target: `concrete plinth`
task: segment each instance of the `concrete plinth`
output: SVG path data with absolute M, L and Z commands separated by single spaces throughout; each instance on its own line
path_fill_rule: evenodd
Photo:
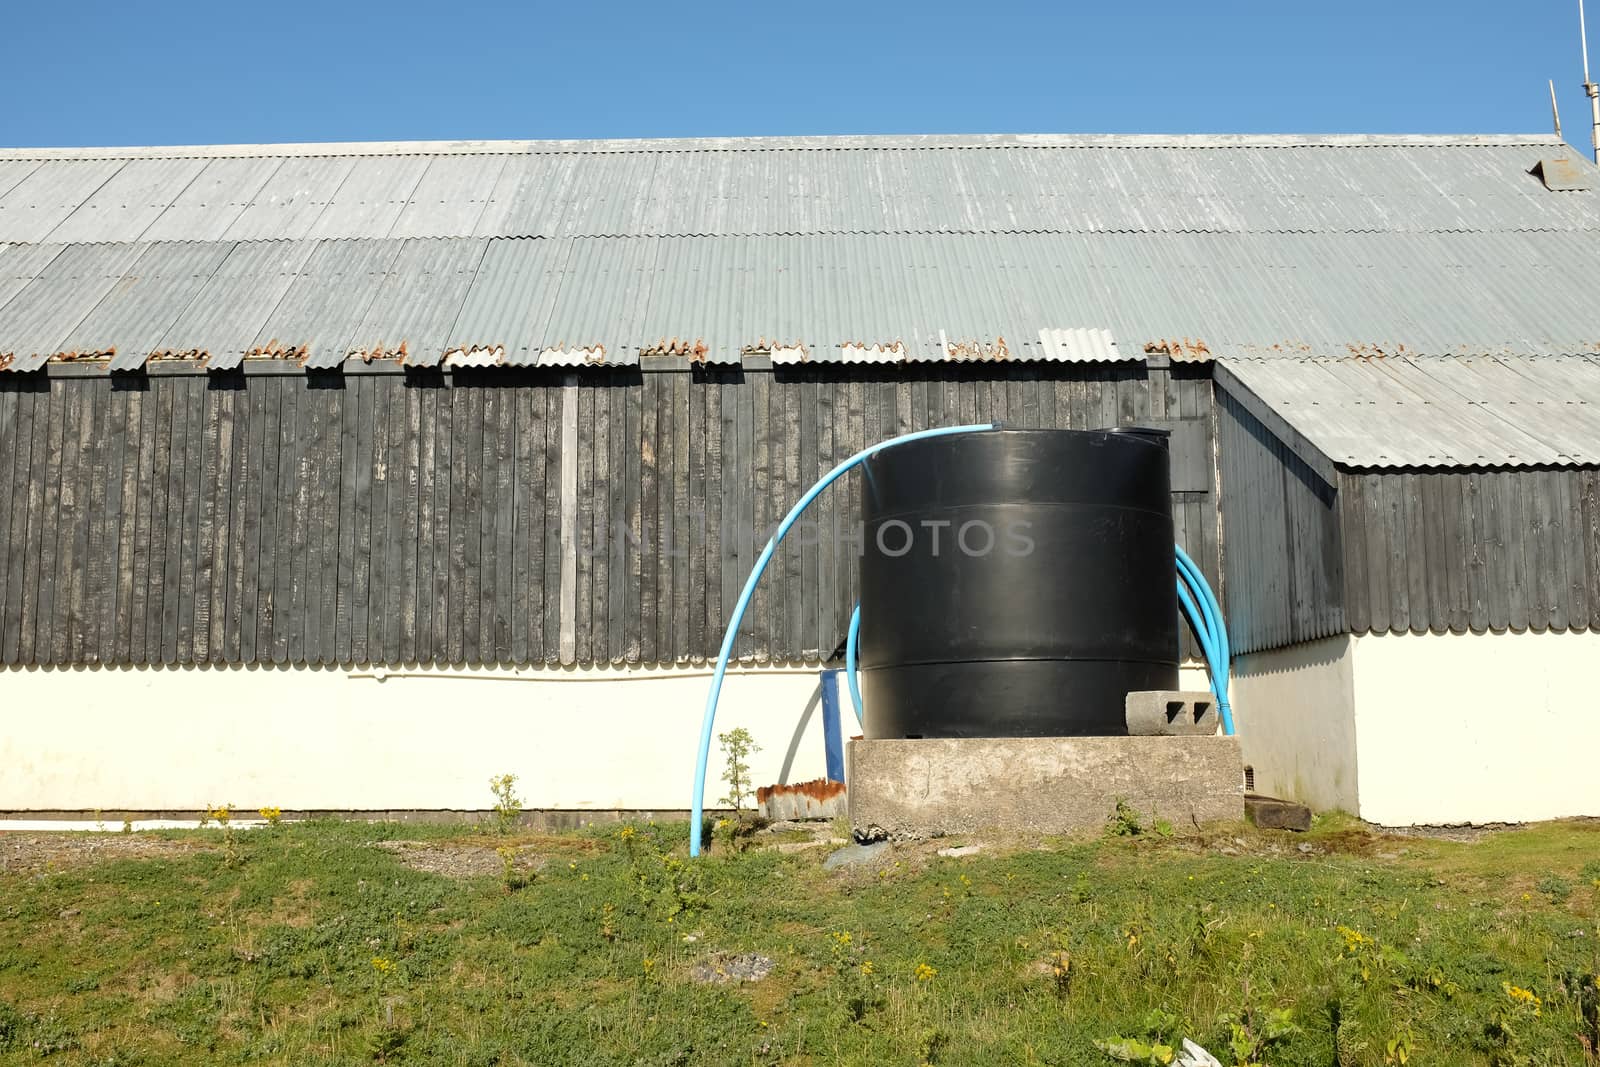
M 1062 833 L 1103 827 L 1120 797 L 1147 819 L 1164 818 L 1178 828 L 1243 818 L 1243 769 L 1235 737 L 1172 736 L 1168 737 L 1127 737 L 865 740 L 852 741 L 847 748 L 848 804 L 852 826 L 858 833 L 880 831 L 895 839 L 981 831 Z

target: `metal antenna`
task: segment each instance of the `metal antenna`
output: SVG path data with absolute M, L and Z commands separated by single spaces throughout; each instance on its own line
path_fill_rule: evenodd
M 1562 134 L 1556 94 L 1553 84 L 1553 79 L 1550 79 L 1549 84 L 1555 135 L 1558 140 L 1562 139 Z
M 1590 79 L 1587 50 L 1584 0 L 1579 0 L 1580 28 L 1580 37 L 1583 56 L 1584 78 L 1583 87 L 1591 103 L 1592 120 L 1591 139 L 1595 162 L 1600 165 L 1600 87 Z

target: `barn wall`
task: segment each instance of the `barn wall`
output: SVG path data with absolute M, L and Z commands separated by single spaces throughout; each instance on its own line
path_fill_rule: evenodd
M 1217 403 L 1217 451 L 1221 485 L 1224 572 L 1227 577 L 1226 620 L 1233 651 L 1238 654 L 1297 644 L 1345 631 L 1346 623 L 1342 549 L 1336 491 L 1228 393 L 1219 391 Z
M 1357 633 L 1477 633 L 1600 629 L 1600 470 L 1565 468 L 1454 472 L 1410 471 L 1341 474 L 1340 502 L 1347 558 L 1345 584 L 1350 629 Z
M 6 664 L 601 664 L 700 661 L 714 654 L 743 578 L 782 512 L 826 469 L 871 441 L 925 426 L 997 420 L 1008 426 L 1088 427 L 1164 420 L 1174 427 L 1174 512 L 1179 540 L 1218 583 L 1209 377 L 1191 368 L 1152 372 L 1131 364 L 1025 364 L 1000 366 L 611 369 L 581 372 L 492 370 L 448 375 L 257 373 L 216 379 L 197 374 L 4 376 L 0 399 L 0 661 Z M 825 535 L 792 537 L 772 563 L 742 630 L 739 655 L 759 661 L 811 661 L 839 647 L 855 595 L 853 530 L 859 489 L 854 476 L 826 496 L 814 517 Z

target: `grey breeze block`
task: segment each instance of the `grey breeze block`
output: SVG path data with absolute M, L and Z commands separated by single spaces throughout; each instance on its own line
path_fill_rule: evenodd
M 1125 697 L 1125 719 L 1129 735 L 1142 736 L 1188 735 L 1209 736 L 1218 733 L 1219 718 L 1213 693 L 1207 692 L 1184 691 L 1133 691 Z
M 1180 827 L 1219 821 L 1237 821 L 1243 817 L 1243 768 L 1236 738 L 1221 736 L 1168 736 L 1158 737 L 977 738 L 853 740 L 847 748 L 849 818 L 856 832 L 910 838 L 990 830 L 1049 834 L 1101 828 L 1121 798 L 1147 818 L 1163 818 Z

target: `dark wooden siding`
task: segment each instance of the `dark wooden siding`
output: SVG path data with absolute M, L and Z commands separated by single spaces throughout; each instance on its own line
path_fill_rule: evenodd
M 1600 628 L 1600 470 L 1578 468 L 1477 471 L 1395 471 L 1340 474 L 1340 504 L 1347 548 L 1346 595 L 1353 632 L 1455 632 L 1577 630 Z
M 1338 493 L 1229 394 L 1219 390 L 1217 402 L 1218 457 L 1221 473 L 1223 564 L 1227 579 L 1226 621 L 1233 652 L 1242 653 L 1293 644 L 1346 630 L 1346 582 L 1342 550 Z
M 4 377 L 0 394 L 0 660 L 8 664 L 673 662 L 713 657 L 746 575 L 783 511 L 824 472 L 868 443 L 915 429 L 964 422 L 1083 428 L 1138 421 L 1174 428 L 1174 514 L 1179 540 L 1218 584 L 1211 383 L 1203 368 L 1149 372 L 1137 365 L 1026 364 L 1001 366 L 635 369 L 580 373 L 499 370 L 417 378 L 392 373 L 200 375 Z M 814 661 L 840 646 L 856 593 L 853 541 L 860 484 L 854 474 L 823 496 L 809 517 L 816 527 L 784 544 L 758 591 L 737 644 L 741 658 Z M 577 464 L 568 525 L 577 552 L 564 556 L 562 482 L 565 463 Z M 575 455 L 563 455 L 563 416 L 574 415 Z

